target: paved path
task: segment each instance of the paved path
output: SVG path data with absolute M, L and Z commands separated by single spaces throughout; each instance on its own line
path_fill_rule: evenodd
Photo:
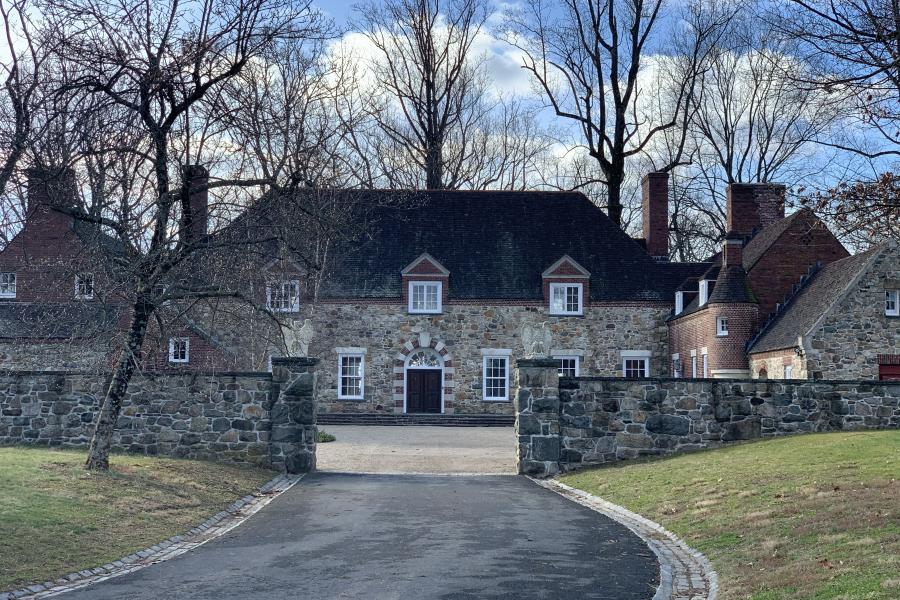
M 383 426 L 323 425 L 320 429 L 336 435 L 337 441 L 317 445 L 317 462 L 319 470 L 352 472 L 397 473 L 514 473 L 516 469 L 515 456 L 516 443 L 513 427 Z
M 178 558 L 59 597 L 64 600 L 146 600 L 165 599 L 217 600 L 255 598 L 278 599 L 401 599 L 405 600 L 452 599 L 574 599 L 641 600 L 652 598 L 658 579 L 658 564 L 649 549 L 625 527 L 518 476 L 468 477 L 316 473 L 304 479 L 239 528 Z

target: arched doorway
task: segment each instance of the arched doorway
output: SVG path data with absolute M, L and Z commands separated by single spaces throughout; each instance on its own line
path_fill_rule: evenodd
M 405 385 L 404 413 L 444 413 L 444 359 L 438 352 L 431 348 L 423 348 L 410 353 L 406 359 L 404 367 Z

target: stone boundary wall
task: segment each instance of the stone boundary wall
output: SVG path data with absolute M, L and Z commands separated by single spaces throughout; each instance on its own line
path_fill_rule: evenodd
M 529 411 L 524 403 L 520 413 L 518 397 L 535 397 L 533 382 L 553 381 L 548 366 L 535 365 L 535 361 L 519 361 L 517 368 L 517 434 L 519 442 L 519 473 L 544 476 L 581 467 L 646 456 L 663 455 L 718 446 L 729 442 L 809 432 L 896 428 L 900 427 L 900 382 L 853 381 L 673 379 L 565 378 L 559 380 L 557 410 Z
M 273 360 L 273 373 L 187 373 L 142 375 L 133 377 L 117 425 L 113 451 L 209 460 L 245 462 L 296 472 L 313 469 L 315 465 L 316 359 L 282 358 Z M 108 384 L 107 374 L 82 372 L 1 371 L 0 376 L 0 444 L 30 444 L 66 448 L 84 448 L 89 444 L 99 408 Z

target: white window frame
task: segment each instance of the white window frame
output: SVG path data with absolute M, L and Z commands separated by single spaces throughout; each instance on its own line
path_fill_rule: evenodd
M 353 349 L 347 348 L 338 350 L 337 373 L 337 398 L 343 400 L 360 400 L 364 399 L 365 393 L 365 358 L 366 354 L 365 349 Z M 359 358 L 359 393 L 355 394 L 345 394 L 343 382 L 345 376 L 344 371 L 344 359 L 349 359 L 352 358 Z M 348 374 L 347 377 L 356 377 Z
M 696 379 L 697 377 L 697 365 L 698 367 L 697 359 L 697 355 L 696 350 L 691 350 L 690 356 L 691 358 L 691 378 Z
M 511 350 L 503 349 L 482 349 L 482 400 L 490 402 L 508 402 L 510 398 L 510 362 Z M 498 359 L 503 359 L 505 367 L 505 372 L 504 376 L 505 380 L 504 393 L 502 396 L 488 396 L 488 387 L 487 383 L 488 379 L 488 361 Z
M 702 378 L 709 378 L 709 368 L 708 351 L 705 347 L 701 349 L 701 358 Z
M 726 337 L 729 335 L 728 324 L 728 316 L 718 316 L 716 319 L 716 337 Z
M 93 273 L 88 272 L 81 274 L 76 274 L 75 279 L 75 299 L 84 300 L 94 300 L 95 280 Z M 82 282 L 87 280 L 90 280 L 90 293 L 81 293 Z
M 584 285 L 581 283 L 549 283 L 549 315 L 572 316 L 579 316 L 584 314 Z M 567 310 L 569 288 L 577 289 L 578 308 L 574 310 Z M 556 290 L 563 290 L 563 305 L 561 310 L 554 308 L 554 298 Z
M 681 361 L 679 352 L 672 355 L 672 370 L 673 378 L 682 378 L 683 374 L 683 365 Z
M 15 272 L 5 272 L 0 274 L 0 298 L 15 298 L 17 291 L 17 277 Z
M 684 311 L 684 292 L 678 290 L 675 294 L 675 303 L 674 314 L 678 315 Z
M 574 360 L 574 377 L 580 377 L 580 370 L 581 356 L 575 355 L 553 355 L 553 358 L 560 361 L 565 360 Z M 558 368 L 559 376 L 564 376 L 561 371 L 562 371 L 562 364 Z
M 407 296 L 408 294 L 408 313 L 413 314 L 440 314 L 442 311 L 442 303 L 443 281 L 412 280 L 408 282 Z M 423 308 L 414 308 L 414 291 L 416 287 L 423 287 Z M 436 308 L 428 308 L 428 302 L 427 297 L 429 288 L 434 288 L 436 291 Z
M 699 284 L 698 299 L 698 306 L 704 306 L 708 302 L 709 294 L 709 284 L 716 280 L 700 280 Z
M 783 379 L 793 379 L 793 365 L 783 365 Z
M 621 351 L 621 357 L 622 377 L 627 379 L 627 370 L 626 366 L 628 361 L 639 360 L 643 361 L 645 374 L 643 378 L 648 378 L 651 376 L 650 365 L 651 352 L 646 350 L 629 350 L 627 351 Z
M 168 363 L 183 364 L 189 363 L 190 357 L 190 339 L 186 337 L 173 337 L 169 339 L 169 344 Z M 175 344 L 184 342 L 184 358 L 176 358 L 176 351 Z
M 269 310 L 273 312 L 283 312 L 287 313 L 298 312 L 300 307 L 300 289 L 299 280 L 293 279 L 286 279 L 272 282 L 266 285 L 266 305 Z M 289 298 L 290 302 L 289 306 L 275 306 L 273 302 L 273 291 L 280 288 L 282 296 L 284 295 L 284 290 L 286 286 L 292 286 L 296 294 L 291 294 Z
M 885 290 L 885 316 L 900 316 L 900 290 Z

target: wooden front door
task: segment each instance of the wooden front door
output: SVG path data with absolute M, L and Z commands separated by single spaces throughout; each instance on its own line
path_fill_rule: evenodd
M 900 381 L 900 364 L 895 365 L 891 364 L 881 364 L 879 367 L 879 379 L 887 381 Z
M 441 397 L 442 371 L 438 369 L 409 369 L 407 373 L 407 413 L 441 413 Z

